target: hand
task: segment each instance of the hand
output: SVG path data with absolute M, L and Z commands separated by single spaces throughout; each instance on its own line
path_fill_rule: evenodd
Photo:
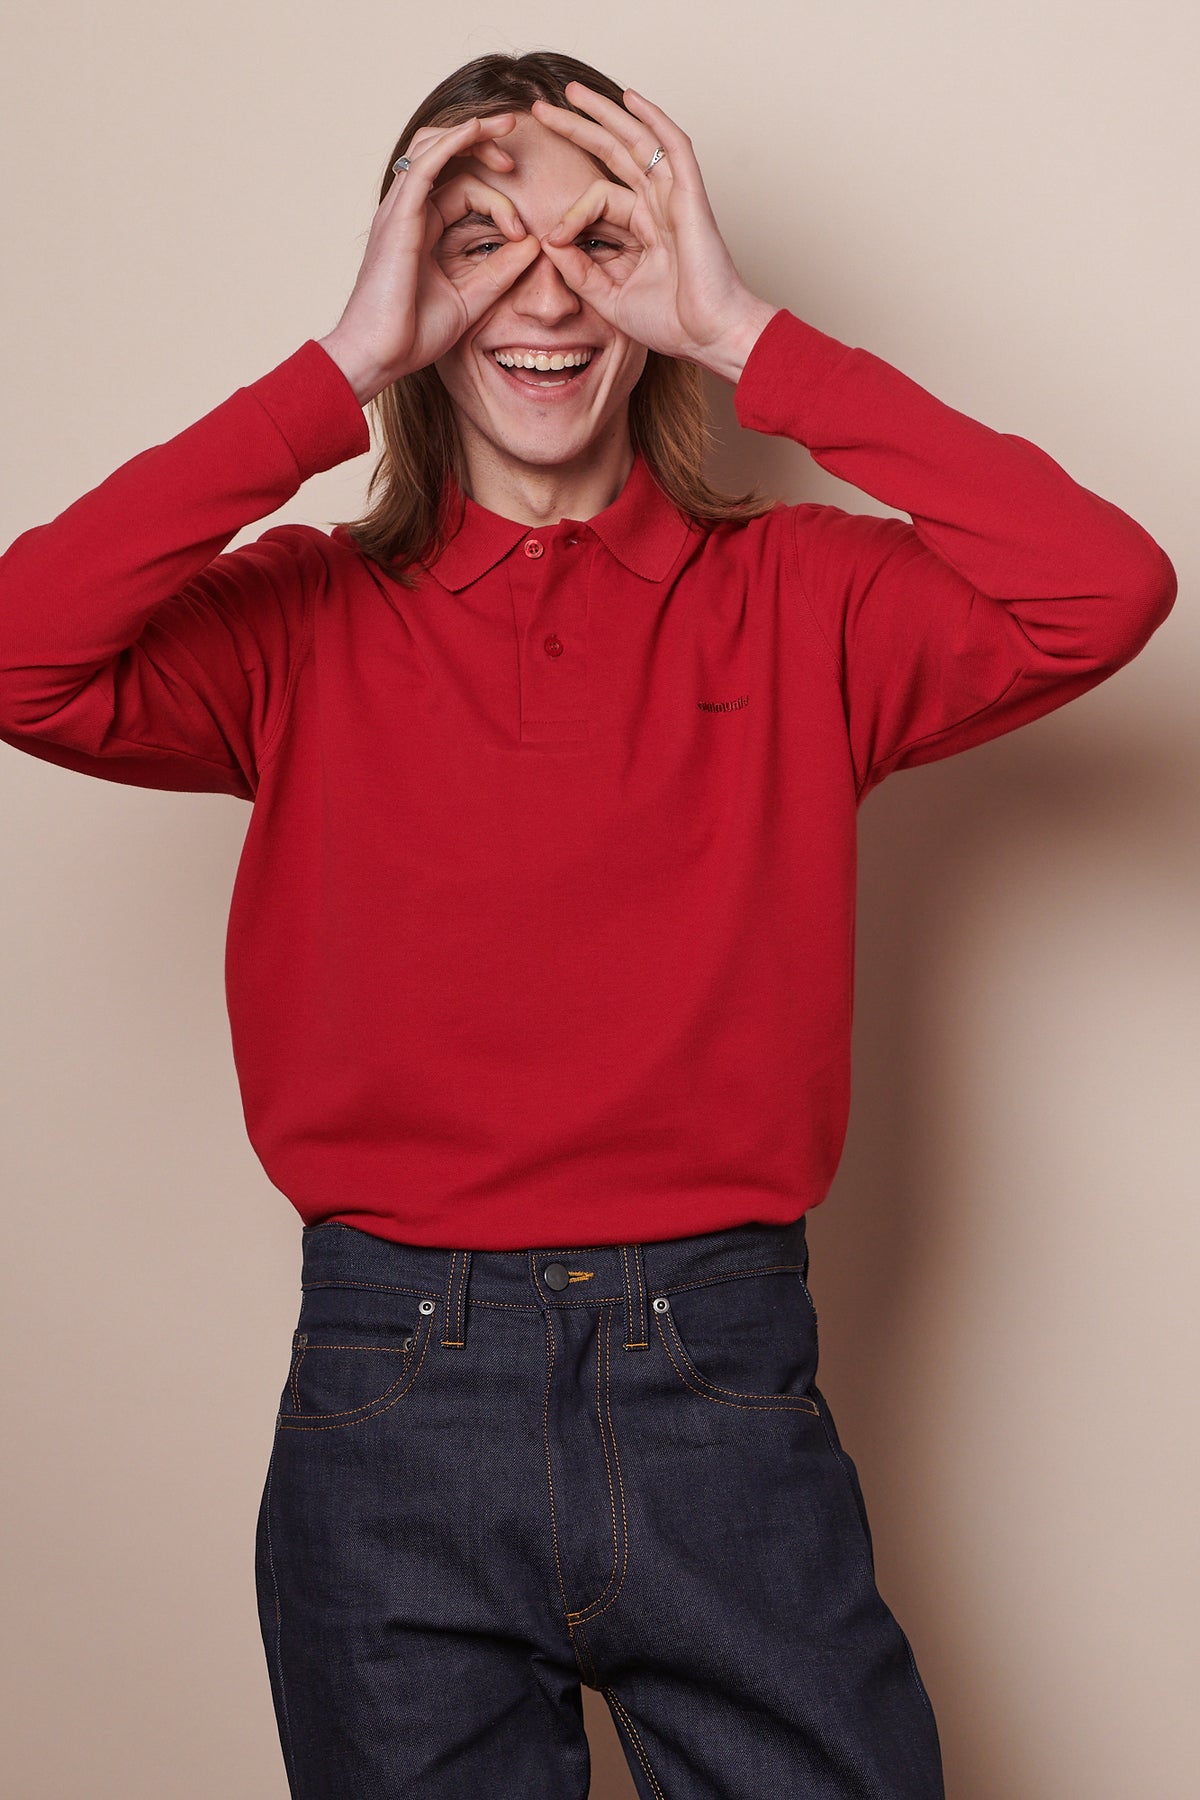
M 398 378 L 436 361 L 471 327 L 540 252 L 539 239 L 526 232 L 512 201 L 467 169 L 432 189 L 452 158 L 474 159 L 498 170 L 512 169 L 515 159 L 494 140 L 512 131 L 516 115 L 511 111 L 445 128 L 425 127 L 415 133 L 408 149 L 412 167 L 396 175 L 372 219 L 365 255 L 353 290 L 337 326 L 319 341 L 346 374 L 362 404 Z M 450 281 L 432 253 L 445 228 L 474 209 L 488 214 L 511 241 L 476 265 L 462 281 Z
M 534 116 L 607 164 L 625 186 L 599 178 L 574 203 L 540 244 L 567 282 L 611 326 L 655 351 L 694 361 L 735 382 L 755 340 L 778 308 L 756 297 L 743 282 L 716 225 L 690 139 L 664 112 L 631 89 L 623 90 L 628 111 L 578 81 L 567 83 L 566 95 L 598 122 L 540 99 L 533 102 Z M 643 248 L 640 260 L 619 281 L 573 243 L 580 232 L 602 217 L 632 234 Z M 660 142 L 667 152 L 648 173 L 646 167 Z

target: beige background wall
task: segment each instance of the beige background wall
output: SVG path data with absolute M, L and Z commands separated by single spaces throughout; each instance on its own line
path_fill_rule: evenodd
M 855 1095 L 845 1156 L 831 1197 L 810 1220 L 825 1386 L 866 1487 L 882 1590 L 910 1634 L 940 1718 L 951 1800 L 1184 1800 L 1195 1780 L 1197 1132 L 1197 688 L 1196 25 L 1186 0 L 739 4 L 703 35 L 690 3 L 412 7 L 247 0 L 190 7 L 25 3 L 7 11 L 0 47 L 0 361 L 4 414 L 3 544 L 333 325 L 358 269 L 384 155 L 416 99 L 459 62 L 488 49 L 564 48 L 638 86 L 688 129 L 736 261 L 761 294 L 893 362 L 961 410 L 1031 439 L 1158 536 L 1181 575 L 1177 610 L 1137 663 L 1061 712 L 956 759 L 893 777 L 863 808 Z M 253 1599 L 252 1530 L 298 1298 L 299 1222 L 246 1143 L 223 1009 L 222 958 L 227 900 L 250 809 L 234 799 L 121 789 L 3 749 L 0 759 L 2 990 L 3 1725 L 7 1791 L 24 1800 L 271 1800 L 286 1794 Z M 726 390 L 714 383 L 722 475 L 874 512 L 887 509 L 821 474 L 801 449 L 737 431 Z M 324 524 L 358 505 L 370 458 L 312 481 L 281 515 Z M 598 1800 L 632 1793 L 604 1708 L 587 1695 Z

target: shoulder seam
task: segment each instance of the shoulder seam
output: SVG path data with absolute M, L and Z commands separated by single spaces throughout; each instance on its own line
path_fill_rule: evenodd
M 801 572 L 797 535 L 799 524 L 799 504 L 787 508 L 790 515 L 790 526 L 789 539 L 796 582 L 819 638 L 832 660 L 840 683 L 844 673 L 842 661 L 829 641 L 810 596 Z
M 258 759 L 255 788 L 259 785 L 263 772 L 267 769 L 281 746 L 286 728 L 292 714 L 294 698 L 302 671 L 307 661 L 315 634 L 315 612 L 312 584 L 302 568 L 301 577 L 303 638 L 294 660 L 276 724 L 265 744 Z M 282 531 L 286 526 L 272 528 Z

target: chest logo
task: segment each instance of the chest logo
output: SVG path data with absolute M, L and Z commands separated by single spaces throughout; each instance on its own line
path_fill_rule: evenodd
M 743 694 L 731 699 L 718 701 L 708 700 L 700 700 L 696 703 L 699 709 L 708 712 L 726 712 L 740 709 L 746 706 L 749 700 L 749 694 Z

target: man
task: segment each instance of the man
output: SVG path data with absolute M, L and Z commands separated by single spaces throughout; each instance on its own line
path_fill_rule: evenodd
M 11 547 L 0 563 L 5 741 L 73 769 L 145 785 L 227 791 L 255 802 L 231 907 L 227 996 L 248 1129 L 266 1170 L 304 1218 L 303 1296 L 258 1523 L 259 1608 L 289 1785 L 300 1796 L 583 1796 L 589 1775 L 579 1684 L 604 1692 L 643 1796 L 735 1800 L 768 1793 L 930 1800 L 943 1792 L 935 1719 L 905 1636 L 877 1590 L 863 1493 L 820 1390 L 803 1218 L 833 1180 L 848 1113 L 856 806 L 888 773 L 966 749 L 1060 706 L 1131 660 L 1172 607 L 1175 571 L 1144 530 L 1029 443 L 966 418 L 894 369 L 746 289 L 715 225 L 690 139 L 658 106 L 565 56 L 479 57 L 431 94 L 402 136 L 354 290 L 337 326 Z M 731 382 L 741 423 L 802 441 L 820 464 L 913 520 L 729 499 L 702 482 L 697 368 Z M 375 511 L 350 527 L 279 527 L 222 556 L 234 531 L 280 506 L 309 474 L 368 448 L 362 405 L 377 402 L 384 438 Z

